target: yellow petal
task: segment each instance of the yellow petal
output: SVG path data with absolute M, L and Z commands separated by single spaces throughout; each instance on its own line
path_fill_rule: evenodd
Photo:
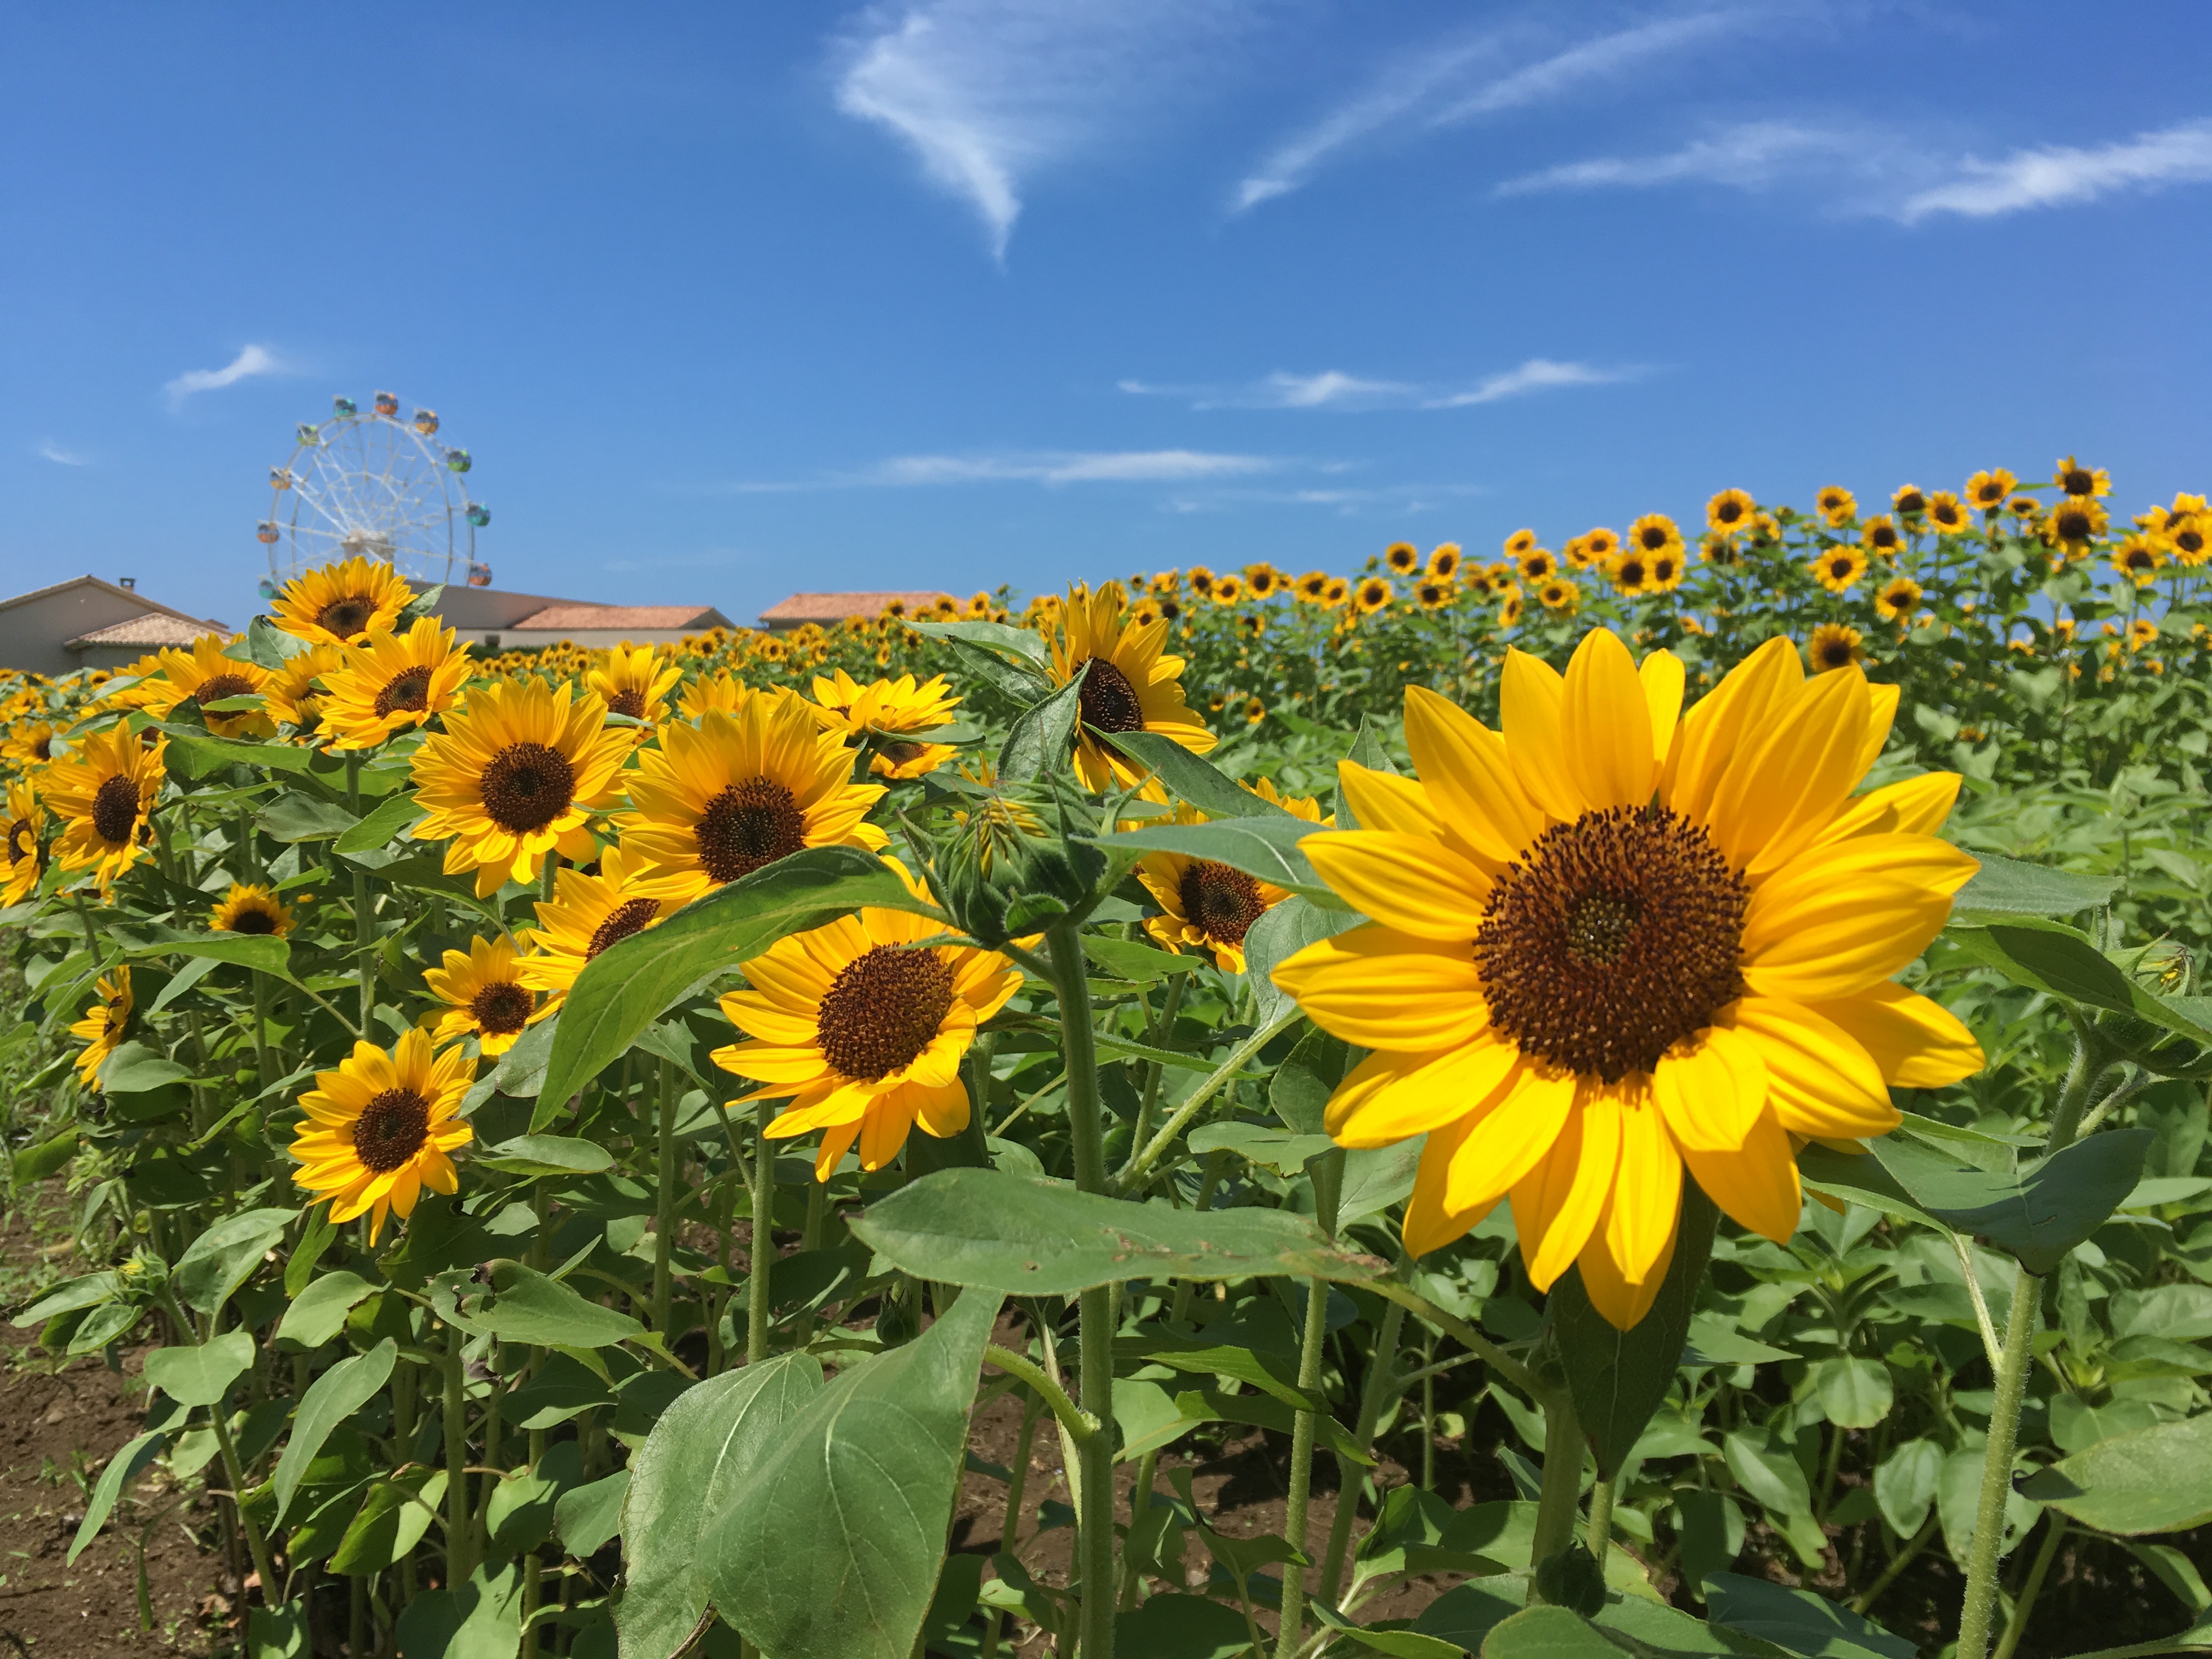
M 1784 1128 L 1806 1136 L 1855 1139 L 1883 1134 L 1900 1122 L 1874 1058 L 1846 1030 L 1812 1009 L 1785 1000 L 1755 995 L 1744 998 L 1729 1012 L 1729 1023 L 1756 1043 L 1769 1079 L 1769 1101 Z
M 1565 767 L 1561 746 L 1565 680 L 1547 662 L 1515 648 L 1509 648 L 1501 674 L 1500 694 L 1504 738 L 1517 781 L 1528 797 L 1553 818 L 1570 822 L 1580 815 L 1584 805 Z
M 1951 909 L 1948 896 L 1906 882 L 1863 876 L 1844 880 L 1760 919 L 1758 947 L 1752 949 L 1747 916 L 1744 977 L 1747 987 L 1759 995 L 1820 1003 L 1855 994 L 1888 978 L 1915 958 L 1943 927 Z
M 1359 1063 L 1334 1093 L 1326 1111 L 1325 1126 L 1337 1142 L 1350 1148 L 1382 1147 L 1482 1113 L 1519 1056 L 1515 1046 L 1486 1030 L 1471 1042 L 1435 1056 L 1374 1054 Z
M 1577 1260 L 1584 1291 L 1594 1308 L 1617 1329 L 1630 1330 L 1646 1316 L 1664 1282 L 1679 1227 L 1679 1202 L 1674 1207 L 1675 1219 L 1640 1281 L 1632 1282 L 1625 1275 L 1613 1250 L 1610 1211 Z
M 1680 659 L 1663 648 L 1649 653 L 1639 666 L 1638 674 L 1650 720 L 1653 757 L 1662 765 L 1673 749 L 1678 729 L 1686 684 L 1686 666 Z
M 1490 879 L 1481 870 L 1430 838 L 1397 831 L 1364 830 L 1318 834 L 1300 841 L 1299 847 L 1334 891 L 1355 908 L 1384 925 L 1416 936 L 1467 945 L 1480 928 Z
M 1863 777 L 1879 758 L 1888 739 L 1900 698 L 1901 686 L 1879 684 L 1869 686 L 1870 696 L 1867 727 L 1861 744 L 1857 764 L 1858 774 Z
M 1766 1104 L 1768 1085 L 1764 1064 L 1757 1047 L 1739 1031 L 1714 1026 L 1662 1057 L 1654 1075 L 1654 1096 L 1677 1143 L 1709 1150 L 1731 1150 L 1741 1146 Z
M 1739 1151 L 1711 1151 L 1684 1146 L 1680 1153 L 1692 1177 L 1723 1212 L 1741 1225 L 1779 1243 L 1787 1241 L 1796 1231 L 1802 1206 L 1800 1182 L 1789 1139 L 1773 1110 L 1761 1114 Z
M 1790 694 L 1803 680 L 1802 663 L 1794 642 L 1779 635 L 1761 646 L 1729 672 L 1711 695 L 1698 701 L 1681 723 L 1680 737 L 1668 755 L 1668 775 L 1662 779 L 1662 794 L 1674 810 L 1701 823 L 1706 821 L 1717 791 L 1747 733 L 1759 733 L 1771 703 Z
M 1447 1207 L 1445 1199 L 1450 1167 L 1463 1140 L 1474 1126 L 1471 1117 L 1442 1126 L 1429 1133 L 1401 1229 L 1407 1255 L 1418 1258 L 1462 1237 L 1486 1214 L 1489 1206 L 1480 1212 L 1453 1212 Z
M 1362 927 L 1306 947 L 1273 971 L 1273 982 L 1295 998 L 1310 1018 L 1332 1034 L 1370 1048 L 1433 1052 L 1469 1042 L 1488 1024 L 1480 978 L 1465 944 L 1446 945 L 1376 926 Z
M 1348 759 L 1339 762 L 1339 782 L 1347 805 L 1361 827 L 1372 830 L 1392 830 L 1431 837 L 1441 837 L 1444 827 L 1422 781 L 1373 770 Z
M 1648 1085 L 1629 1078 L 1618 1089 L 1621 1138 L 1620 1163 L 1602 1230 L 1607 1250 L 1623 1277 L 1632 1284 L 1643 1284 L 1671 1245 L 1679 1212 L 1682 1164 L 1659 1107 Z
M 1731 864 L 1755 874 L 1778 866 L 1825 828 L 1863 774 L 1857 757 L 1867 718 L 1868 690 L 1863 674 L 1854 666 L 1820 674 L 1799 690 L 1760 735 L 1749 734 L 1716 793 L 1709 824 L 1716 842 Z
M 1983 1049 L 1970 1030 L 1942 1006 L 1893 982 L 1884 981 L 1853 997 L 1819 1003 L 1814 1010 L 1846 1031 L 1869 1052 L 1887 1083 L 1895 1087 L 1937 1088 L 1956 1083 L 1979 1072 L 1986 1062 Z
M 1621 1133 L 1620 1102 L 1611 1091 L 1585 1083 L 1550 1153 L 1511 1189 L 1513 1212 L 1525 1266 L 1533 1285 L 1547 1291 L 1581 1253 L 1601 1216 L 1618 1169 Z
M 1534 1170 L 1559 1141 L 1572 1113 L 1577 1081 L 1571 1073 L 1546 1074 L 1523 1063 L 1492 1085 L 1486 1109 L 1470 1115 L 1474 1127 L 1453 1161 L 1445 1202 L 1453 1212 L 1486 1211 Z
M 1959 774 L 1933 772 L 1882 787 L 1851 799 L 1823 831 L 1815 846 L 1824 846 L 1856 836 L 1888 833 L 1936 834 L 1954 805 L 1961 781 Z
M 1626 645 L 1608 629 L 1596 629 L 1587 634 L 1571 657 L 1565 678 L 1559 726 L 1565 769 L 1583 801 L 1591 809 L 1639 805 L 1650 800 L 1654 776 L 1650 713 L 1636 665 Z
M 1504 737 L 1483 726 L 1460 707 L 1422 687 L 1407 687 L 1405 697 L 1405 732 L 1408 748 L 1431 800 L 1477 854 L 1500 867 L 1514 860 L 1545 828 L 1543 812 L 1520 785 Z

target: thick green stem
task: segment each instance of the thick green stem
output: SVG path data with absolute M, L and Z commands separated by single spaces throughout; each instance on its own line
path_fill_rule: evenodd
M 1539 1568 L 1571 1547 L 1577 1515 L 1583 1454 L 1583 1437 L 1572 1401 L 1564 1388 L 1545 1389 L 1538 1397 L 1544 1410 L 1546 1430 L 1542 1477 L 1530 1557 L 1532 1568 Z M 1533 1605 L 1544 1600 L 1536 1578 L 1532 1577 L 1529 1600 Z
M 1397 1372 L 1397 1346 L 1405 1310 L 1395 1303 L 1388 1307 L 1370 1359 L 1353 1437 L 1363 1452 L 1370 1449 L 1382 1411 L 1403 1386 Z M 1332 1606 L 1337 1605 L 1364 1474 L 1360 1465 L 1340 1451 L 1337 1455 L 1340 1481 L 1338 1501 L 1322 1564 L 1319 1595 Z
M 2014 1610 L 1996 1648 L 1995 1659 L 2011 1659 L 2026 1632 L 2031 1613 L 2052 1562 L 2069 1529 L 2065 1519 L 2056 1510 L 2046 1511 L 2047 1520 L 2044 1538 L 2015 1601 Z
M 2011 1491 L 2012 1466 L 2042 1282 L 2022 1269 L 2016 1277 L 1996 1380 L 1957 1650 L 1957 1659 L 1986 1659 L 1996 1601 L 1998 1571 L 2006 1503 Z
M 678 1167 L 678 1146 L 675 1133 L 678 1091 L 674 1064 L 664 1056 L 658 1060 L 659 1110 L 657 1163 L 656 1227 L 652 1302 L 652 1327 L 671 1344 L 672 1256 L 676 1220 Z
M 359 1032 L 367 1041 L 374 1015 L 375 975 L 374 954 L 374 924 L 367 869 L 357 864 L 353 866 L 353 903 L 359 978 Z M 346 782 L 349 809 L 357 815 L 360 810 L 359 774 L 362 757 L 356 751 L 346 757 Z
M 215 1437 L 232 1493 L 234 1510 L 260 1579 L 264 1604 L 276 1607 L 282 1598 L 268 1546 L 258 1526 L 240 1502 L 245 1492 L 244 1472 L 227 1419 L 227 1407 L 219 1401 L 210 1412 Z
M 1304 1553 L 1310 1518 L 1310 1489 L 1317 1413 L 1308 1408 L 1293 1413 L 1291 1463 L 1288 1474 L 1285 1539 L 1293 1551 Z M 1310 1280 L 1297 1382 L 1308 1395 L 1318 1394 L 1327 1332 L 1328 1281 L 1317 1278 Z M 1291 1562 L 1284 1568 L 1276 1659 L 1292 1659 L 1301 1644 L 1306 1599 L 1305 1568 Z M 1310 1166 L 1316 1200 L 1316 1218 L 1326 1237 L 1334 1238 L 1345 1153 L 1340 1147 L 1316 1158 Z
M 1614 1482 L 1610 1479 L 1600 1479 L 1594 1483 L 1591 1492 L 1585 1540 L 1588 1549 L 1601 1564 L 1604 1562 L 1611 1540 L 1612 1517 L 1615 1496 Z
M 267 1037 L 269 990 L 266 976 L 258 969 L 251 973 L 253 996 L 254 1042 L 258 1082 L 264 1088 L 274 1080 L 276 1075 Z
M 773 1240 L 773 1210 L 775 1184 L 766 1133 L 772 1105 L 763 1101 L 756 1105 L 750 1176 L 751 1213 L 748 1294 L 747 1364 L 761 1363 L 769 1357 L 771 1270 L 776 1250 Z
M 465 1335 L 457 1327 L 448 1326 L 444 1356 L 444 1433 L 447 1480 L 446 1492 L 447 1589 L 458 1590 L 472 1572 L 473 1516 L 468 1502 L 465 1407 Z

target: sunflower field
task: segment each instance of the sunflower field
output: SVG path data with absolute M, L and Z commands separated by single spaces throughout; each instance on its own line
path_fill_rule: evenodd
M 2190 495 L 2115 526 L 2106 473 L 2065 459 L 2047 484 L 1995 471 L 1869 512 L 1834 488 L 1805 513 L 1723 490 L 1694 538 L 1658 514 L 1547 545 L 1523 530 L 1492 562 L 1398 543 L 1349 574 L 1192 569 L 781 634 L 719 631 L 669 647 L 474 653 L 389 568 L 356 560 L 307 573 L 246 629 L 108 672 L 0 682 L 7 808 L 0 1109 L 14 1194 L 64 1193 L 79 1262 L 12 1314 L 55 1360 L 98 1355 L 143 1384 L 143 1427 L 96 1473 L 69 1553 L 128 1551 L 184 1498 L 248 1590 L 234 1650 L 279 1655 L 1174 1658 L 2145 1656 L 2212 1649 L 2212 999 L 2198 994 L 2212 912 L 2204 853 L 2206 503 Z

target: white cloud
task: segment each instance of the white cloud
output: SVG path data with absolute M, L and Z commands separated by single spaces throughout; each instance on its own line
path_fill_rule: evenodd
M 1964 157 L 1953 180 L 1912 194 L 1898 208 L 1896 216 L 1909 223 L 1942 212 L 1979 218 L 2087 201 L 2115 190 L 2157 188 L 2173 184 L 2212 180 L 2212 120 L 2199 119 L 2094 149 L 2051 146 L 2016 152 L 1997 163 Z
M 35 447 L 35 453 L 43 459 L 59 465 L 75 467 L 88 465 L 90 458 L 83 453 L 66 449 L 49 440 L 40 441 Z
M 1612 383 L 1632 378 L 1640 371 L 1634 368 L 1602 368 L 1584 363 L 1533 358 L 1512 369 L 1492 374 L 1470 387 L 1426 386 L 1414 383 L 1364 378 L 1334 370 L 1304 375 L 1277 371 L 1255 382 L 1237 386 L 1216 387 L 1167 385 L 1126 380 L 1118 383 L 1120 390 L 1134 394 L 1188 398 L 1194 409 L 1358 410 L 1406 409 L 1434 410 L 1473 406 L 1552 387 Z
M 227 387 L 249 377 L 285 373 L 287 366 L 276 354 L 262 345 L 249 343 L 227 365 L 220 369 L 188 371 L 167 382 L 163 388 L 173 407 L 186 398 L 202 392 Z
M 1232 192 L 1232 211 L 1240 212 L 1301 187 L 1336 152 L 1395 123 L 1411 118 L 1428 131 L 1458 125 L 1483 115 L 1552 101 L 1689 46 L 1747 27 L 1769 15 L 1720 9 L 1662 20 L 1593 39 L 1472 87 L 1465 85 L 1468 71 L 1504 51 L 1498 38 L 1486 35 L 1429 47 L 1418 57 L 1393 65 L 1377 78 L 1373 89 L 1350 101 L 1275 149 Z
M 1779 174 L 1808 164 L 1866 154 L 1860 136 L 1781 122 L 1743 124 L 1664 154 L 1638 157 L 1602 157 L 1553 167 L 1499 184 L 1493 193 L 1504 197 L 1547 191 L 1644 186 L 1692 181 L 1711 181 L 1749 190 L 1769 183 Z
M 1534 358 L 1510 370 L 1491 375 L 1472 389 L 1438 398 L 1424 406 L 1433 408 L 1457 408 L 1487 404 L 1545 389 L 1572 386 L 1607 384 L 1630 378 L 1638 371 L 1632 369 L 1600 369 L 1586 364 Z
M 1271 471 L 1284 464 L 1272 458 L 1178 449 L 1114 452 L 1053 451 L 965 455 L 931 454 L 895 457 L 860 470 L 829 473 L 807 480 L 741 482 L 720 487 L 732 493 L 750 494 L 863 488 L 908 487 L 985 483 L 1025 482 L 1053 486 L 1091 483 L 1186 483 Z
M 1123 142 L 1148 112 L 1218 54 L 1208 52 L 1241 19 L 1232 0 L 921 0 L 870 14 L 861 33 L 846 41 L 836 100 L 844 113 L 887 127 L 914 148 L 930 181 L 970 205 L 981 218 L 995 258 L 1001 258 L 1023 204 L 1024 181 L 1049 165 Z

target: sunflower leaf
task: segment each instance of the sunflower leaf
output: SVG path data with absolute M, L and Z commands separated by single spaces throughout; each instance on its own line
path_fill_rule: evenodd
M 343 854 L 366 852 L 385 847 L 397 834 L 424 816 L 426 811 L 411 793 L 398 793 L 340 834 L 333 842 L 333 851 Z
M 341 806 L 304 793 L 293 792 L 280 795 L 262 809 L 254 820 L 260 830 L 277 840 L 294 843 L 342 836 L 359 825 L 359 817 Z
M 966 643 L 1045 669 L 1049 662 L 1048 648 L 1042 636 L 1030 629 L 981 619 L 935 623 L 907 622 L 908 629 L 928 637 Z
M 1169 852 L 1223 864 L 1304 896 L 1320 907 L 1341 912 L 1350 909 L 1321 879 L 1297 846 L 1307 836 L 1332 833 L 1321 826 L 1285 814 L 1279 817 L 1249 817 L 1194 824 L 1157 824 L 1138 830 L 1086 839 L 1109 852 Z
M 1251 791 L 1166 734 L 1145 730 L 1110 733 L 1095 731 L 1092 735 L 1157 775 L 1173 794 L 1215 818 L 1291 817 L 1284 809 Z
M 1248 975 L 1255 990 L 1255 1020 L 1261 1024 L 1272 1023 L 1292 1005 L 1293 1000 L 1272 981 L 1274 969 L 1307 946 L 1359 925 L 1364 919 L 1333 900 L 1327 908 L 1297 895 L 1269 908 L 1249 929 L 1244 942 Z
M 1014 724 L 998 757 L 997 773 L 1002 783 L 1027 783 L 1058 771 L 1067 761 L 1080 711 L 1080 691 L 1087 672 L 1086 664 L 1063 686 L 1027 708 Z
M 255 1349 L 250 1331 L 236 1329 L 213 1338 L 203 1345 L 162 1347 L 147 1354 L 143 1363 L 144 1380 L 183 1407 L 218 1406 L 232 1385 L 252 1364 Z
M 380 1391 L 394 1368 L 398 1351 L 393 1339 L 387 1336 L 368 1352 L 343 1359 L 326 1370 L 308 1387 L 295 1413 L 292 1433 L 271 1479 L 276 1506 L 271 1525 L 281 1523 L 307 1468 L 334 1429 L 356 1413 Z
M 2084 875 L 1976 852 L 1981 867 L 1955 896 L 1949 926 L 1955 928 L 1975 928 L 2025 915 L 2052 917 L 2072 915 L 2108 903 L 2122 884 L 2118 878 Z

